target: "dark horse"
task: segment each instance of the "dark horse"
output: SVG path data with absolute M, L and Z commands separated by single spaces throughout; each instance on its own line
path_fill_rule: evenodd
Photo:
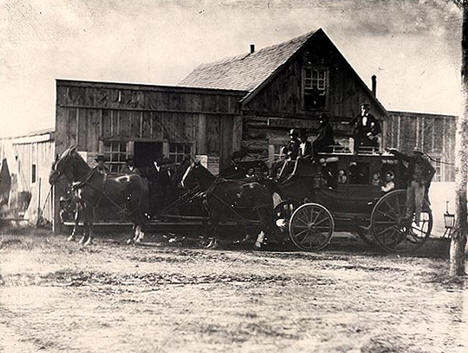
M 240 180 L 229 180 L 218 178 L 214 175 L 198 162 L 194 162 L 187 169 L 182 179 L 181 184 L 185 189 L 193 189 L 196 185 L 205 195 L 203 203 L 209 216 L 209 220 L 214 241 L 216 243 L 219 233 L 218 225 L 220 221 L 233 220 L 237 221 L 241 224 L 247 225 L 254 220 L 260 221 L 262 231 L 269 239 L 271 243 L 275 242 L 277 231 L 274 218 L 272 193 L 263 185 L 257 182 L 248 182 Z
M 144 224 L 144 216 L 145 186 L 143 179 L 137 174 L 117 176 L 108 176 L 96 170 L 89 167 L 76 150 L 76 146 L 72 146 L 65 150 L 60 157 L 54 164 L 49 176 L 49 182 L 52 186 L 57 183 L 61 176 L 65 176 L 69 183 L 73 183 L 73 185 L 76 190 L 76 200 L 82 214 L 84 227 L 83 230 L 83 237 L 79 242 L 87 245 L 92 242 L 92 230 L 94 218 L 94 212 L 97 207 L 102 208 L 112 208 L 117 210 L 122 216 L 128 216 L 134 224 L 134 235 L 128 242 L 138 242 L 142 240 L 144 236 L 142 228 Z M 75 218 L 75 227 L 69 240 L 73 240 L 76 233 L 78 218 Z

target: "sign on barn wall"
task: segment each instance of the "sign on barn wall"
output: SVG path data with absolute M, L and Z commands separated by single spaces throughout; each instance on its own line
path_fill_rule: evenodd
M 317 128 L 319 123 L 315 120 L 292 119 L 284 118 L 268 118 L 267 124 L 269 127 L 290 128 L 297 128 L 306 129 Z

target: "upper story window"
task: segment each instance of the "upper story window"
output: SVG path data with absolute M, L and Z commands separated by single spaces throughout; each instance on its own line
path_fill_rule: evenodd
M 305 67 L 303 73 L 303 94 L 304 110 L 322 109 L 326 107 L 326 103 L 328 90 L 328 69 L 324 68 L 310 67 Z

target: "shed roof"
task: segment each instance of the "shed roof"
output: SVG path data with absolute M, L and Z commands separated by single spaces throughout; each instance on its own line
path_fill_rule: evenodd
M 185 86 L 251 91 L 263 82 L 279 67 L 287 62 L 290 57 L 304 45 L 307 41 L 316 31 L 313 31 L 285 42 L 275 45 L 263 48 L 253 53 L 249 53 L 223 59 L 212 63 L 202 64 L 197 67 L 186 77 L 178 85 Z

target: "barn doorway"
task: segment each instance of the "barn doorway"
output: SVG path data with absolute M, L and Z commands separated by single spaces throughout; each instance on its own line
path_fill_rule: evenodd
M 163 156 L 163 148 L 161 142 L 134 142 L 134 160 L 135 166 L 140 168 L 150 166 L 153 161 Z

